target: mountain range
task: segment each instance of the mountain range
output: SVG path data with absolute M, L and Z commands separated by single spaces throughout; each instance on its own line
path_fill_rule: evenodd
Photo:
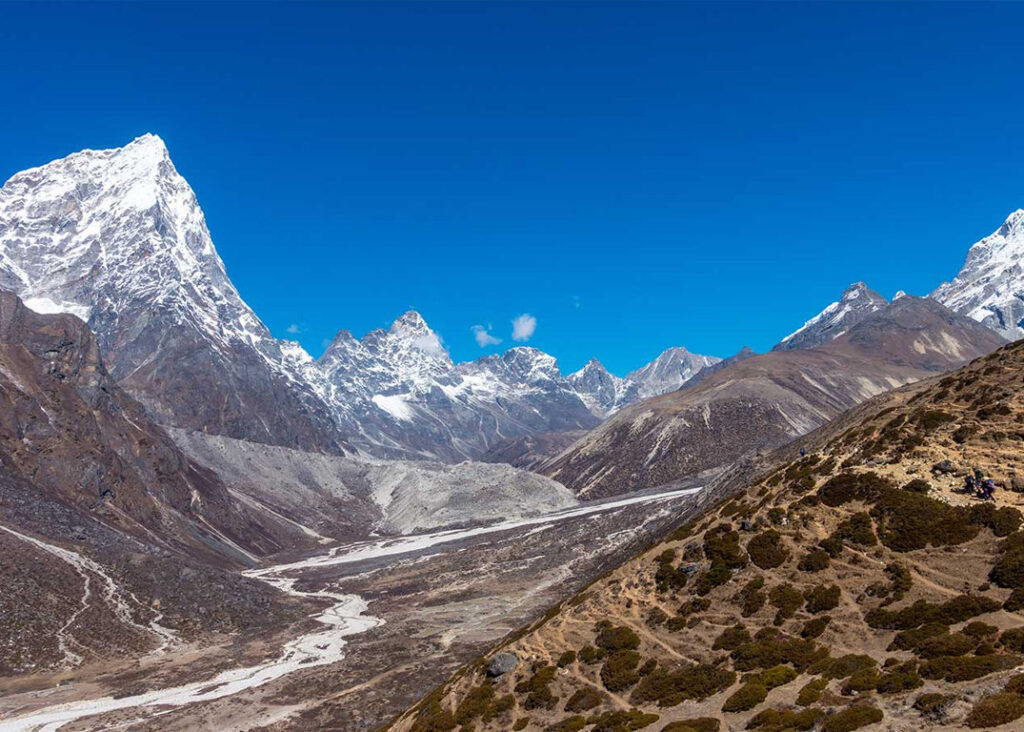
M 359 340 L 343 329 L 317 361 L 296 342 L 276 339 L 239 295 L 217 253 L 193 190 L 176 170 L 160 137 L 146 134 L 120 149 L 81 152 L 13 176 L 0 190 L 0 288 L 17 293 L 29 307 L 43 313 L 68 312 L 83 318 L 97 335 L 112 376 L 163 424 L 287 447 L 340 454 L 357 451 L 384 457 L 433 458 L 454 461 L 481 456 L 497 441 L 535 433 L 589 428 L 626 404 L 681 386 L 688 378 L 716 359 L 674 348 L 624 379 L 615 378 L 594 361 L 578 373 L 563 378 L 553 357 L 526 346 L 468 363 L 454 364 L 437 336 L 417 312 L 405 313 L 387 330 L 374 330 Z

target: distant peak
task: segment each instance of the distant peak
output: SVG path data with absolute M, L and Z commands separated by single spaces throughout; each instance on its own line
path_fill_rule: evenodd
M 423 317 L 416 310 L 409 310 L 393 322 L 390 330 L 393 332 L 399 331 L 414 332 L 428 332 L 430 329 Z
M 1024 209 L 1017 209 L 1008 216 L 997 232 L 997 234 L 1004 236 L 1024 230 Z

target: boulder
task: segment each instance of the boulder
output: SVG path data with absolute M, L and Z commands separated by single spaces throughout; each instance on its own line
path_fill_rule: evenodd
M 505 652 L 494 656 L 490 661 L 487 672 L 488 676 L 492 677 L 498 677 L 510 672 L 515 669 L 519 661 L 518 657 L 515 653 Z

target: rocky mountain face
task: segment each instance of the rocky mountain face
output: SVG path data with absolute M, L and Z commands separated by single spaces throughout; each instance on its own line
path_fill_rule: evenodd
M 832 303 L 816 316 L 808 321 L 799 329 L 782 340 L 772 350 L 784 350 L 802 348 L 809 348 L 826 343 L 844 334 L 852 327 L 888 304 L 887 300 L 875 291 L 871 290 L 861 281 L 853 284 L 844 291 L 839 301 Z
M 1020 666 L 1024 660 L 1024 579 L 1020 569 L 1024 548 L 1019 496 L 1024 465 L 1014 437 L 1024 417 L 1024 344 L 1017 342 L 950 374 L 876 397 L 795 444 L 761 460 L 756 476 L 727 497 L 462 669 L 392 725 L 397 732 L 418 732 L 472 725 L 477 730 L 647 729 L 668 732 L 744 730 L 1019 729 L 1024 713 Z M 988 503 L 962 492 L 963 478 L 977 468 L 1006 486 Z
M 613 375 L 597 360 L 593 359 L 580 370 L 567 377 L 570 383 L 594 415 L 602 417 L 607 417 L 625 406 L 638 401 L 679 389 L 704 370 L 718 363 L 721 359 L 716 357 L 693 354 L 683 347 L 674 347 L 666 350 L 653 361 L 621 378 Z
M 517 348 L 470 363 L 454 364 L 437 336 L 416 312 L 407 313 L 386 330 L 376 330 L 358 340 L 344 330 L 316 362 L 296 342 L 277 340 L 239 296 L 216 251 L 194 193 L 175 168 L 161 139 L 147 134 L 118 150 L 87 150 L 13 176 L 0 190 L 0 287 L 18 293 L 29 307 L 41 313 L 70 312 L 86 321 L 96 334 L 113 378 L 163 424 L 303 450 L 338 453 L 359 449 L 377 456 L 460 460 L 479 456 L 500 440 L 539 433 L 591 428 L 607 413 L 663 389 L 674 388 L 711 359 L 672 349 L 626 380 L 562 378 L 553 357 L 531 348 Z
M 151 421 L 142 406 L 116 385 L 101 361 L 99 343 L 79 318 L 65 314 L 43 315 L 28 309 L 13 293 L 0 293 L 0 593 L 0 676 L 111 655 L 149 651 L 174 636 L 268 625 L 289 616 L 288 606 L 263 584 L 245 579 L 228 570 L 253 564 L 259 556 L 298 544 L 294 530 L 240 506 L 215 474 L 186 458 L 163 429 Z
M 1024 336 L 1024 241 L 1024 210 L 1018 209 L 1012 213 L 994 233 L 973 245 L 969 250 L 965 264 L 955 279 L 940 286 L 930 296 L 955 311 L 985 324 L 1012 341 Z
M 163 423 L 217 432 L 253 440 L 338 452 L 344 444 L 322 402 L 299 376 L 289 344 L 276 341 L 235 290 L 215 249 L 193 191 L 175 169 L 160 138 L 148 134 L 119 149 L 81 152 L 13 176 L 0 190 L 0 287 L 17 293 L 31 309 L 41 312 L 71 312 L 86 321 L 97 335 L 112 376 Z
M 559 455 L 535 468 L 570 488 L 581 498 L 607 496 L 653 486 L 723 467 L 745 455 L 777 447 L 812 430 L 864 400 L 888 390 L 955 367 L 996 348 L 1004 341 L 997 333 L 930 300 L 906 296 L 867 316 L 842 336 L 814 348 L 781 350 L 740 360 L 690 387 L 642 402 L 618 412 Z

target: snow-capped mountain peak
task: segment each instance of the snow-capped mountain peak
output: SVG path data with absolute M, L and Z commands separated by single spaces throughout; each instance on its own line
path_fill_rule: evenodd
M 943 284 L 930 296 L 951 309 L 989 326 L 1011 341 L 1024 336 L 1024 209 L 1017 209 L 1011 213 L 994 233 L 976 243 L 970 248 L 964 265 L 954 280 Z
M 799 329 L 782 340 L 772 350 L 783 350 L 814 347 L 835 339 L 872 313 L 889 304 L 883 296 L 867 287 L 864 282 L 855 282 L 845 289 L 838 301 L 832 303 L 821 312 L 809 320 Z

